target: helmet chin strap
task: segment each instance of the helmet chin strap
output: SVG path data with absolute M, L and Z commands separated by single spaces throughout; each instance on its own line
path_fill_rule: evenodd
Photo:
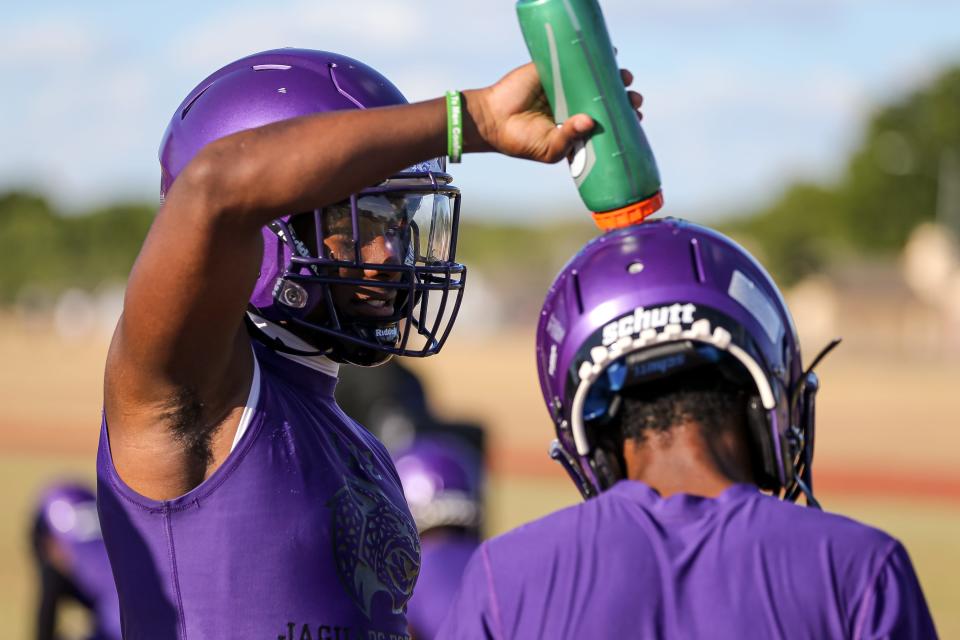
M 808 485 L 801 477 L 800 474 L 795 474 L 794 481 L 805 497 L 807 504 L 807 506 L 818 510 L 822 510 L 822 507 L 818 501 L 814 496 L 812 490 Z
M 785 500 L 794 501 L 802 492 L 809 507 L 822 510 L 821 505 L 813 495 L 812 467 L 814 428 L 814 417 L 812 414 L 806 418 L 806 423 L 799 432 L 802 444 L 800 468 L 795 470 L 793 481 L 793 487 L 788 487 L 785 493 Z M 819 386 L 819 381 L 813 372 L 823 359 L 841 343 L 841 338 L 835 338 L 825 345 L 805 370 L 800 383 L 794 391 L 790 406 L 797 407 L 805 395 L 809 395 L 808 403 L 812 403 Z M 807 406 L 805 411 L 812 412 L 813 406 Z
M 339 364 L 328 357 L 329 350 L 325 351 L 319 351 L 291 332 L 259 316 L 249 310 L 245 316 L 245 321 L 252 338 L 288 359 L 326 375 L 337 377 L 339 373 Z
M 584 499 L 588 499 L 596 496 L 597 492 L 593 484 L 586 479 L 573 458 L 562 446 L 559 441 L 555 439 L 551 443 L 549 451 L 550 458 L 559 462 L 571 478 Z
M 281 330 L 293 337 L 294 339 L 287 338 L 288 343 L 296 341 L 309 346 L 307 343 L 290 332 L 248 311 L 245 316 L 245 322 L 252 336 L 263 344 L 278 352 L 301 357 L 310 357 L 325 356 L 330 353 L 331 349 L 319 350 L 315 348 L 313 350 L 299 349 L 291 346 L 278 334 Z

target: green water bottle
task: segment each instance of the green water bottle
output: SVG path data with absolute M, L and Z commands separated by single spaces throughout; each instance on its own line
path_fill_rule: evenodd
M 578 144 L 570 162 L 571 173 L 584 203 L 594 213 L 594 220 L 601 229 L 613 229 L 639 222 L 659 209 L 663 203 L 658 170 L 652 152 L 622 83 L 614 52 L 601 10 L 596 0 L 518 0 L 516 7 L 522 32 L 557 122 L 563 122 L 572 114 L 586 113 L 594 119 L 596 127 L 588 139 Z

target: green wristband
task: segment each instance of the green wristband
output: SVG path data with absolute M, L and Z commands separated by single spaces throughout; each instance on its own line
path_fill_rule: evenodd
M 463 145 L 462 105 L 461 94 L 459 91 L 447 91 L 446 98 L 448 133 L 448 149 L 447 154 L 451 163 L 460 163 L 462 154 Z

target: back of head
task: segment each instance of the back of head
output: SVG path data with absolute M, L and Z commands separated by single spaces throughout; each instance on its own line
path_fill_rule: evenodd
M 609 427 L 622 440 L 631 439 L 640 445 L 653 436 L 668 434 L 678 426 L 694 424 L 699 428 L 703 437 L 710 438 L 734 431 L 742 431 L 747 424 L 747 404 L 752 393 L 749 375 L 735 360 L 729 359 L 725 362 L 710 362 L 690 369 L 638 384 L 626 383 L 619 393 L 620 406 L 613 415 L 607 412 Z M 597 421 L 592 428 L 603 429 Z
M 695 224 L 668 218 L 620 229 L 591 241 L 560 272 L 544 302 L 537 334 L 537 362 L 542 391 L 558 434 L 552 455 L 563 463 L 585 496 L 595 495 L 625 476 L 614 446 L 625 436 L 641 438 L 651 430 L 665 430 L 682 419 L 692 419 L 721 428 L 733 412 L 743 411 L 739 422 L 747 425 L 756 484 L 793 500 L 809 475 L 812 452 L 814 377 L 804 374 L 794 325 L 780 293 L 768 274 L 743 248 L 721 234 Z

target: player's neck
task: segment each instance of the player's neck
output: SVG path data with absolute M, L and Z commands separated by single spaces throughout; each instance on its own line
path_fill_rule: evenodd
M 664 433 L 649 433 L 641 444 L 635 444 L 633 440 L 628 440 L 623 447 L 628 479 L 642 482 L 655 489 L 661 496 L 666 497 L 679 493 L 709 497 L 715 497 L 734 484 L 752 482 L 752 475 L 744 441 L 732 432 L 709 438 L 704 437 L 697 423 L 687 423 L 677 426 Z

